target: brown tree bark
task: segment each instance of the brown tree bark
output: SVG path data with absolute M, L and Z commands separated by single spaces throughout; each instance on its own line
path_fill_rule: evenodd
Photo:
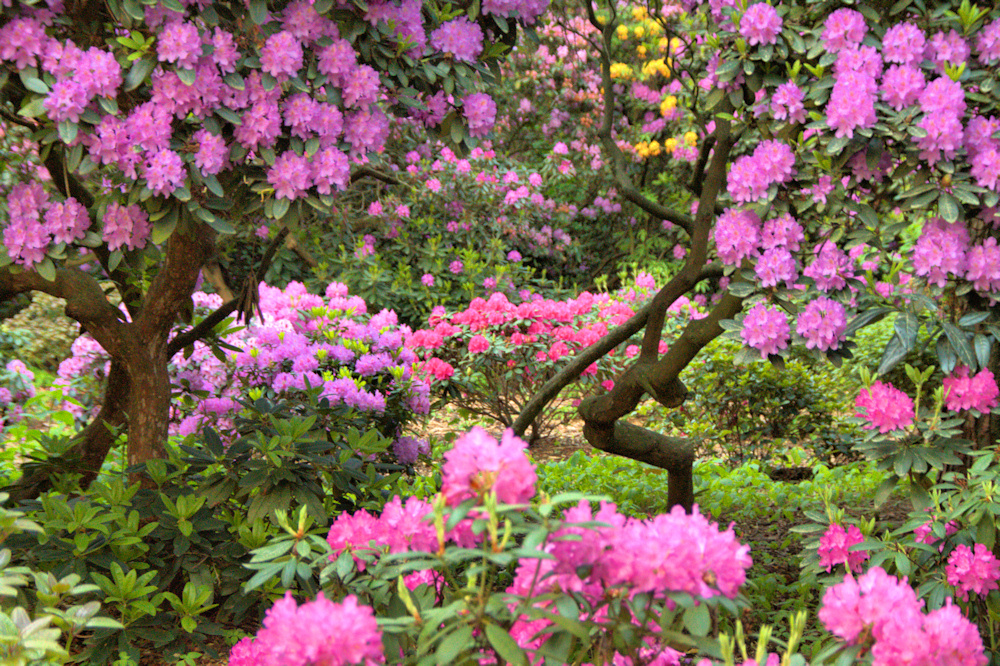
M 182 229 L 178 229 L 167 242 L 164 261 L 143 299 L 130 309 L 136 319 L 128 322 L 122 312 L 108 301 L 96 280 L 78 269 L 66 268 L 57 270 L 55 280 L 49 282 L 33 270 L 14 274 L 9 268 L 0 270 L 0 301 L 24 292 L 38 290 L 65 299 L 67 315 L 80 323 L 111 357 L 111 366 L 102 407 L 93 422 L 78 435 L 76 446 L 64 462 L 70 470 L 81 473 L 84 488 L 95 479 L 114 440 L 114 432 L 124 427 L 128 435 L 127 461 L 130 466 L 165 456 L 171 390 L 168 363 L 172 355 L 168 339 L 178 313 L 189 304 L 201 266 L 214 249 L 215 234 L 210 228 L 192 220 Z M 16 500 L 34 497 L 51 485 L 47 478 L 50 470 L 37 467 L 28 470 L 11 493 Z

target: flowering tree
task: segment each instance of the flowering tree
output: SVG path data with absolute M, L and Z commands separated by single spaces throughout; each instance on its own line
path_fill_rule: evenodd
M 738 362 L 766 359 L 779 364 L 796 342 L 835 361 L 850 355 L 850 335 L 863 326 L 895 313 L 895 333 L 884 352 L 878 374 L 890 372 L 920 343 L 937 352 L 938 367 L 910 373 L 916 401 L 886 381 L 875 382 L 859 397 L 858 412 L 872 432 L 869 449 L 898 478 L 910 475 L 920 481 L 928 470 L 957 462 L 963 438 L 981 442 L 994 438 L 996 341 L 1000 335 L 992 305 L 1000 284 L 1000 254 L 995 233 L 1000 167 L 995 67 L 1000 56 L 1000 11 L 969 4 L 899 2 L 881 11 L 865 4 L 844 8 L 835 3 L 755 3 L 715 0 L 706 4 L 653 2 L 627 10 L 616 3 L 587 3 L 587 23 L 568 13 L 562 20 L 565 32 L 589 43 L 587 56 L 600 68 L 601 120 L 594 132 L 623 197 L 659 223 L 686 236 L 685 263 L 644 311 L 584 352 L 540 390 L 513 427 L 522 433 L 543 405 L 593 361 L 644 327 L 642 352 L 608 392 L 580 404 L 586 437 L 595 447 L 671 469 L 689 503 L 691 443 L 665 437 L 622 421 L 647 394 L 669 408 L 682 404 L 687 390 L 677 377 L 706 343 L 723 333 L 744 343 Z M 659 351 L 666 308 L 701 283 L 715 290 L 713 309 Z M 688 174 L 689 186 L 680 206 L 669 205 L 653 174 L 665 170 Z M 678 154 L 689 131 L 700 149 L 689 161 Z M 640 123 L 645 136 L 637 146 L 622 141 Z
M 241 294 L 197 326 L 170 337 L 175 321 L 186 318 L 200 269 L 213 256 L 217 236 L 267 217 L 289 227 L 332 206 L 337 193 L 354 179 L 378 173 L 380 157 L 396 122 L 427 126 L 455 144 L 470 146 L 491 129 L 496 104 L 474 86 L 515 35 L 517 21 L 532 23 L 546 5 L 536 0 L 476 3 L 366 2 L 140 2 L 115 0 L 107 3 L 4 2 L 0 22 L 0 111 L 4 138 L 38 148 L 36 161 L 26 149 L 0 204 L 4 251 L 0 255 L 0 303 L 34 289 L 67 299 L 66 312 L 107 351 L 112 360 L 100 414 L 81 435 L 82 470 L 92 476 L 99 468 L 117 429 L 127 429 L 130 465 L 160 456 L 167 431 L 170 390 L 167 362 L 236 310 L 253 314 L 260 266 Z M 79 251 L 91 252 L 100 267 L 90 274 L 76 265 Z M 106 296 L 101 280 L 113 284 L 114 299 Z

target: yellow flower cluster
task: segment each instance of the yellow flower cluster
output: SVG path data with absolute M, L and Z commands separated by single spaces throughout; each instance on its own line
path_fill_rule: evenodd
M 693 147 L 697 145 L 697 141 L 698 137 L 694 131 L 689 131 L 684 134 L 684 140 L 687 145 Z
M 642 68 L 643 75 L 649 77 L 659 73 L 667 79 L 671 76 L 670 64 L 672 64 L 669 58 L 665 60 L 661 58 L 661 59 L 652 60 L 645 63 Z
M 660 154 L 663 148 L 658 141 L 652 140 L 654 141 L 646 142 L 645 141 L 637 143 L 634 147 L 635 151 L 640 157 L 645 158 L 658 155 Z
M 610 68 L 610 74 L 612 79 L 631 79 L 634 77 L 632 67 L 625 63 L 613 63 Z
M 667 95 L 662 101 L 660 106 L 661 116 L 667 116 L 676 108 L 677 104 L 677 98 L 672 95 Z

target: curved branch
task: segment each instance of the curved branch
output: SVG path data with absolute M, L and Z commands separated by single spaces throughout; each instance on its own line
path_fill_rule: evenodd
M 80 323 L 110 355 L 120 353 L 120 341 L 127 325 L 121 312 L 109 302 L 97 281 L 86 272 L 73 268 L 58 268 L 54 280 L 50 282 L 34 271 L 12 272 L 10 267 L 0 268 L 0 303 L 21 293 L 39 291 L 66 300 L 65 314 Z
M 517 436 L 523 435 L 541 412 L 567 385 L 578 379 L 585 369 L 646 326 L 654 303 L 650 303 L 635 314 L 627 321 L 575 356 L 537 391 L 532 396 L 520 412 L 512 427 Z M 661 298 L 667 308 L 700 281 L 716 275 L 718 271 L 716 267 L 710 266 L 697 275 L 693 282 L 683 273 L 676 276 L 658 292 L 653 300 Z
M 661 220 L 667 220 L 682 228 L 690 235 L 693 229 L 694 221 L 690 216 L 653 201 L 644 196 L 629 177 L 626 168 L 624 155 L 612 136 L 615 106 L 614 85 L 610 70 L 611 66 L 610 53 L 611 41 L 615 26 L 615 20 L 609 20 L 601 29 L 603 40 L 603 47 L 598 51 L 601 61 L 601 73 L 604 106 L 601 126 L 598 131 L 598 137 L 601 142 L 604 153 L 608 157 L 619 193 L 627 200 L 631 202 L 647 213 Z M 593 15 L 593 10 L 591 6 L 588 11 Z M 595 15 L 591 21 L 597 23 Z
M 633 459 L 668 471 L 668 506 L 681 506 L 690 513 L 694 503 L 693 480 L 693 465 L 695 458 L 695 441 L 690 439 L 666 436 L 627 422 L 617 421 L 610 428 L 585 424 L 584 435 L 590 444 L 601 451 Z

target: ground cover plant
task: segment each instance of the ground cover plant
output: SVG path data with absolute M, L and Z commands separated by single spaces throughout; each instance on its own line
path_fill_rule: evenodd
M 253 635 L 229 655 L 231 663 L 403 662 L 690 663 L 986 663 L 998 653 L 995 476 L 998 258 L 995 227 L 1000 149 L 995 92 L 1000 20 L 997 8 L 903 0 L 888 7 L 841 3 L 571 4 L 252 2 L 7 3 L 0 20 L 4 187 L 0 296 L 5 313 L 24 308 L 31 290 L 55 295 L 109 358 L 100 384 L 80 366 L 52 393 L 42 367 L 4 358 L 4 431 L 33 442 L 37 465 L 5 451 L 4 466 L 19 474 L 10 521 L 29 532 L 13 536 L 4 626 L 15 659 L 136 659 L 143 644 L 181 654 L 242 621 Z M 851 459 L 857 486 L 869 488 L 873 506 L 858 510 L 828 491 L 809 501 L 767 486 L 797 525 L 778 550 L 798 550 L 799 577 L 762 552 L 763 571 L 738 595 L 753 558 L 734 533 L 711 523 L 695 501 L 726 494 L 722 467 L 695 481 L 696 452 L 723 453 L 755 489 L 773 461 L 815 464 L 808 448 L 835 462 Z M 597 449 L 667 470 L 665 500 L 622 505 L 658 512 L 640 519 L 592 497 L 537 495 L 518 439 L 576 398 L 585 440 Z M 500 394 L 487 411 L 511 432 L 458 434 L 443 460 L 407 464 L 423 447 L 401 428 L 427 405 L 414 385 L 444 363 L 459 377 L 441 391 L 469 410 Z M 585 317 L 498 317 L 526 303 L 610 302 L 600 288 L 648 270 L 660 285 L 650 299 L 597 334 Z M 331 223 L 341 225 L 332 245 L 317 244 L 312 292 L 295 284 L 284 316 L 275 316 L 259 281 L 289 238 L 320 238 Z M 216 261 L 217 236 L 236 231 L 268 242 L 228 301 L 195 295 L 198 274 Z M 414 367 L 399 315 L 351 313 L 325 301 L 347 297 L 340 287 L 322 295 L 334 272 L 391 306 L 394 287 L 411 328 L 457 327 Z M 567 388 L 592 367 L 607 374 L 587 397 Z M 507 370 L 489 351 L 504 346 L 535 355 Z M 318 628 L 295 645 L 279 638 L 287 626 Z M 794 613 L 785 629 L 772 628 L 772 607 Z M 326 625 L 356 629 L 335 646 Z M 63 654 L 47 624 L 59 629 L 74 654 Z M 748 651 L 742 616 L 757 634 Z M 477 321 L 487 303 L 498 321 Z M 843 369 L 817 379 L 827 361 Z M 639 407 L 648 396 L 668 412 Z

